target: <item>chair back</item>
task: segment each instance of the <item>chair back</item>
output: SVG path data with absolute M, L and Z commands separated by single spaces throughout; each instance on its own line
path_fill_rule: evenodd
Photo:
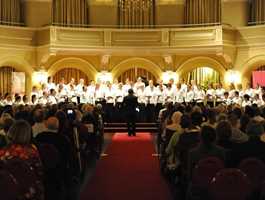
M 249 196 L 251 192 L 250 186 L 250 182 L 246 174 L 244 174 L 241 170 L 232 168 L 230 169 L 224 169 L 217 173 L 215 177 L 213 179 L 211 183 L 209 188 L 209 192 L 211 199 L 216 200 L 246 200 Z
M 257 189 L 261 187 L 262 184 L 265 180 L 265 164 L 260 160 L 256 158 L 248 158 L 246 159 L 245 159 L 240 163 L 239 168 L 241 170 L 247 175 L 251 183 L 253 189 Z
M 60 154 L 59 152 L 54 145 L 48 144 L 39 144 L 38 146 L 38 150 L 45 170 L 50 170 L 55 168 L 59 165 L 60 161 Z
M 199 161 L 195 167 L 194 167 L 192 175 L 192 184 L 198 186 L 196 187 L 204 188 L 208 188 L 209 185 L 214 177 L 215 177 L 216 173 L 225 168 L 224 163 L 221 159 L 220 159 L 216 157 L 208 157 Z

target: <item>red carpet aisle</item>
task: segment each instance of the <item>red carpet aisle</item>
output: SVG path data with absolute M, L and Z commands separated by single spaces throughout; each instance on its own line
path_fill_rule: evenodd
M 83 191 L 80 200 L 170 200 L 171 198 L 170 192 L 168 187 L 163 179 L 160 175 L 160 171 L 157 158 L 152 156 L 155 151 L 151 135 L 148 133 L 142 133 L 137 135 L 137 137 L 128 137 L 127 134 L 123 134 L 119 133 L 114 136 L 112 142 L 107 151 L 108 156 L 99 161 L 95 174 Z

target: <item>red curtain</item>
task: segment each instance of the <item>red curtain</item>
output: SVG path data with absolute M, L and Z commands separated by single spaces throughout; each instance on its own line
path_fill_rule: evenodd
M 252 72 L 252 76 L 253 86 L 255 89 L 258 84 L 261 86 L 265 86 L 265 71 L 256 71 Z

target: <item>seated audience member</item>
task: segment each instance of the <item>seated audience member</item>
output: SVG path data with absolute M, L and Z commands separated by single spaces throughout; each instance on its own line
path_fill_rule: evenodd
M 0 160 L 6 164 L 10 161 L 14 159 L 22 161 L 29 167 L 29 171 L 34 172 L 34 178 L 35 176 L 34 182 L 27 182 L 30 180 L 23 180 L 23 183 L 18 181 L 18 187 L 24 187 L 24 185 L 28 185 L 28 192 L 21 194 L 20 192 L 16 199 L 27 200 L 44 200 L 44 189 L 42 181 L 44 180 L 42 176 L 43 170 L 39 155 L 37 149 L 31 142 L 31 127 L 25 120 L 20 120 L 15 122 L 10 128 L 8 132 L 8 138 L 10 139 L 10 143 L 7 147 L 0 150 Z M 15 179 L 17 177 L 12 177 Z
M 248 115 L 244 114 L 243 114 L 240 119 L 240 130 L 245 133 L 246 131 L 247 126 L 250 120 L 250 117 Z
M 231 141 L 237 143 L 242 143 L 247 141 L 248 140 L 248 136 L 243 132 L 240 129 L 240 121 L 236 114 L 232 114 L 230 115 L 229 115 L 228 119 L 231 124 L 232 128 L 232 132 Z
M 259 159 L 265 162 L 265 153 L 264 155 L 265 149 L 265 144 L 261 139 L 261 137 L 264 132 L 264 128 L 262 124 L 253 120 L 251 121 L 250 121 L 247 127 L 246 131 L 249 137 L 248 141 L 245 142 L 240 144 L 241 145 L 237 145 L 233 152 L 233 160 L 235 163 L 235 165 L 240 163 L 243 159 L 251 157 L 254 157 Z
M 184 131 L 183 130 L 180 124 L 182 115 L 183 115 L 182 113 L 178 111 L 179 112 L 175 112 L 172 117 L 172 124 L 167 126 L 167 128 L 170 128 L 171 130 L 175 130 L 175 131 L 170 140 L 169 143 L 166 148 L 167 160 L 168 166 L 176 167 L 177 163 L 176 162 L 177 158 L 175 156 L 175 151 L 176 145 L 178 142 L 180 134 Z
M 42 110 L 40 109 L 36 109 L 33 113 L 34 126 L 33 124 L 32 129 L 33 136 L 34 138 L 40 133 L 45 131 L 46 129 L 46 127 L 44 123 L 44 114 Z
M 226 151 L 224 148 L 220 147 L 215 144 L 216 138 L 216 134 L 215 129 L 209 126 L 203 126 L 201 130 L 201 141 L 198 147 L 195 148 L 190 151 L 188 155 L 188 171 L 190 175 L 191 173 L 191 172 L 195 165 L 202 159 L 209 157 L 217 157 L 224 161 L 226 160 Z
M 174 133 L 182 131 L 181 130 L 181 128 L 179 124 L 181 116 L 182 116 L 182 113 L 178 112 L 174 112 L 171 117 L 170 124 L 166 125 L 163 136 L 164 137 L 165 145 L 166 145 L 165 147 L 167 147 L 167 145 L 168 145 L 170 140 Z
M 176 154 L 179 158 L 180 164 L 184 174 L 182 174 L 184 177 L 187 172 L 187 159 L 188 153 L 190 150 L 198 145 L 200 141 L 200 127 L 197 125 L 201 123 L 199 119 L 200 119 L 199 114 L 201 113 L 192 113 L 190 117 L 186 115 L 182 115 L 181 125 L 184 130 L 182 134 L 180 135 L 179 140 L 176 146 Z
M 217 126 L 217 115 L 215 109 L 211 109 L 208 111 L 207 118 L 208 120 L 201 125 L 203 126 L 210 126 L 214 128 Z
M 8 139 L 7 134 L 11 126 L 13 125 L 14 121 L 9 115 L 6 117 L 2 117 L 0 120 L 0 125 L 2 129 L 0 131 L 0 148 L 5 147 L 8 143 Z
M 217 138 L 216 144 L 228 150 L 232 150 L 232 148 L 237 144 L 231 141 L 232 132 L 232 128 L 231 124 L 227 121 L 220 121 L 217 126 L 216 128 L 216 132 Z
M 45 124 L 47 128 L 45 132 L 40 133 L 36 136 L 36 140 L 38 144 L 48 144 L 52 145 L 59 151 L 60 157 L 60 162 L 58 165 L 58 167 L 54 172 L 53 180 L 50 180 L 50 184 L 46 184 L 49 186 L 54 186 L 58 188 L 57 193 L 58 191 L 58 194 L 53 194 L 55 195 L 60 198 L 64 198 L 62 197 L 70 190 L 69 186 L 73 180 L 74 176 L 73 174 L 75 174 L 73 166 L 74 165 L 74 161 L 73 148 L 69 140 L 65 135 L 58 133 L 59 122 L 57 118 L 55 117 L 50 117 L 46 120 Z M 54 191 L 51 187 L 50 189 L 49 187 L 50 191 Z M 52 194 L 46 194 L 49 195 L 54 195 Z

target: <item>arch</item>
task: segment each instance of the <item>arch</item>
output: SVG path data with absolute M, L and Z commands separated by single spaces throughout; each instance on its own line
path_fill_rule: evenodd
M 31 75 L 33 71 L 34 70 L 30 67 L 28 66 L 31 66 L 28 62 L 23 59 L 16 56 L 3 56 L 5 57 L 0 58 L 0 67 L 3 67 L 8 66 L 12 67 L 18 71 L 25 72 L 28 76 L 32 76 Z
M 243 62 L 242 71 L 242 77 L 244 82 L 249 82 L 251 78 L 252 72 L 253 71 L 257 69 L 262 65 L 265 65 L 265 55 L 259 55 L 255 56 L 249 59 L 244 63 Z
M 222 83 L 223 82 L 226 69 L 221 63 L 216 60 L 212 58 L 208 57 L 198 56 L 200 57 L 194 57 L 187 60 L 178 68 L 176 72 L 178 73 L 179 77 L 185 77 L 183 76 L 197 68 L 204 67 L 208 67 L 213 69 L 220 73 L 221 79 Z
M 83 59 L 74 57 L 67 57 L 69 58 L 64 58 L 57 61 L 53 64 L 52 64 L 48 70 L 48 75 L 51 76 L 55 75 L 58 72 L 63 69 L 68 68 L 72 68 L 77 69 L 81 71 L 87 75 L 91 80 L 95 80 L 97 72 L 97 71 L 92 64 L 91 64 L 87 61 Z
M 114 78 L 118 78 L 121 74 L 132 68 L 134 68 L 134 66 L 144 69 L 152 73 L 156 78 L 156 79 L 160 79 L 162 75 L 162 71 L 158 65 L 151 61 L 147 59 L 143 58 L 136 57 L 134 58 L 130 58 L 125 60 L 118 64 L 113 68 L 111 72 Z
M 28 62 L 22 58 L 16 56 L 8 55 L 9 56 L 4 56 L 0 58 L 0 67 L 3 67 L 8 66 L 12 67 L 18 71 L 25 72 L 26 76 L 26 80 L 25 91 L 27 95 L 29 95 L 31 91 L 32 83 L 32 74 L 34 70 Z

